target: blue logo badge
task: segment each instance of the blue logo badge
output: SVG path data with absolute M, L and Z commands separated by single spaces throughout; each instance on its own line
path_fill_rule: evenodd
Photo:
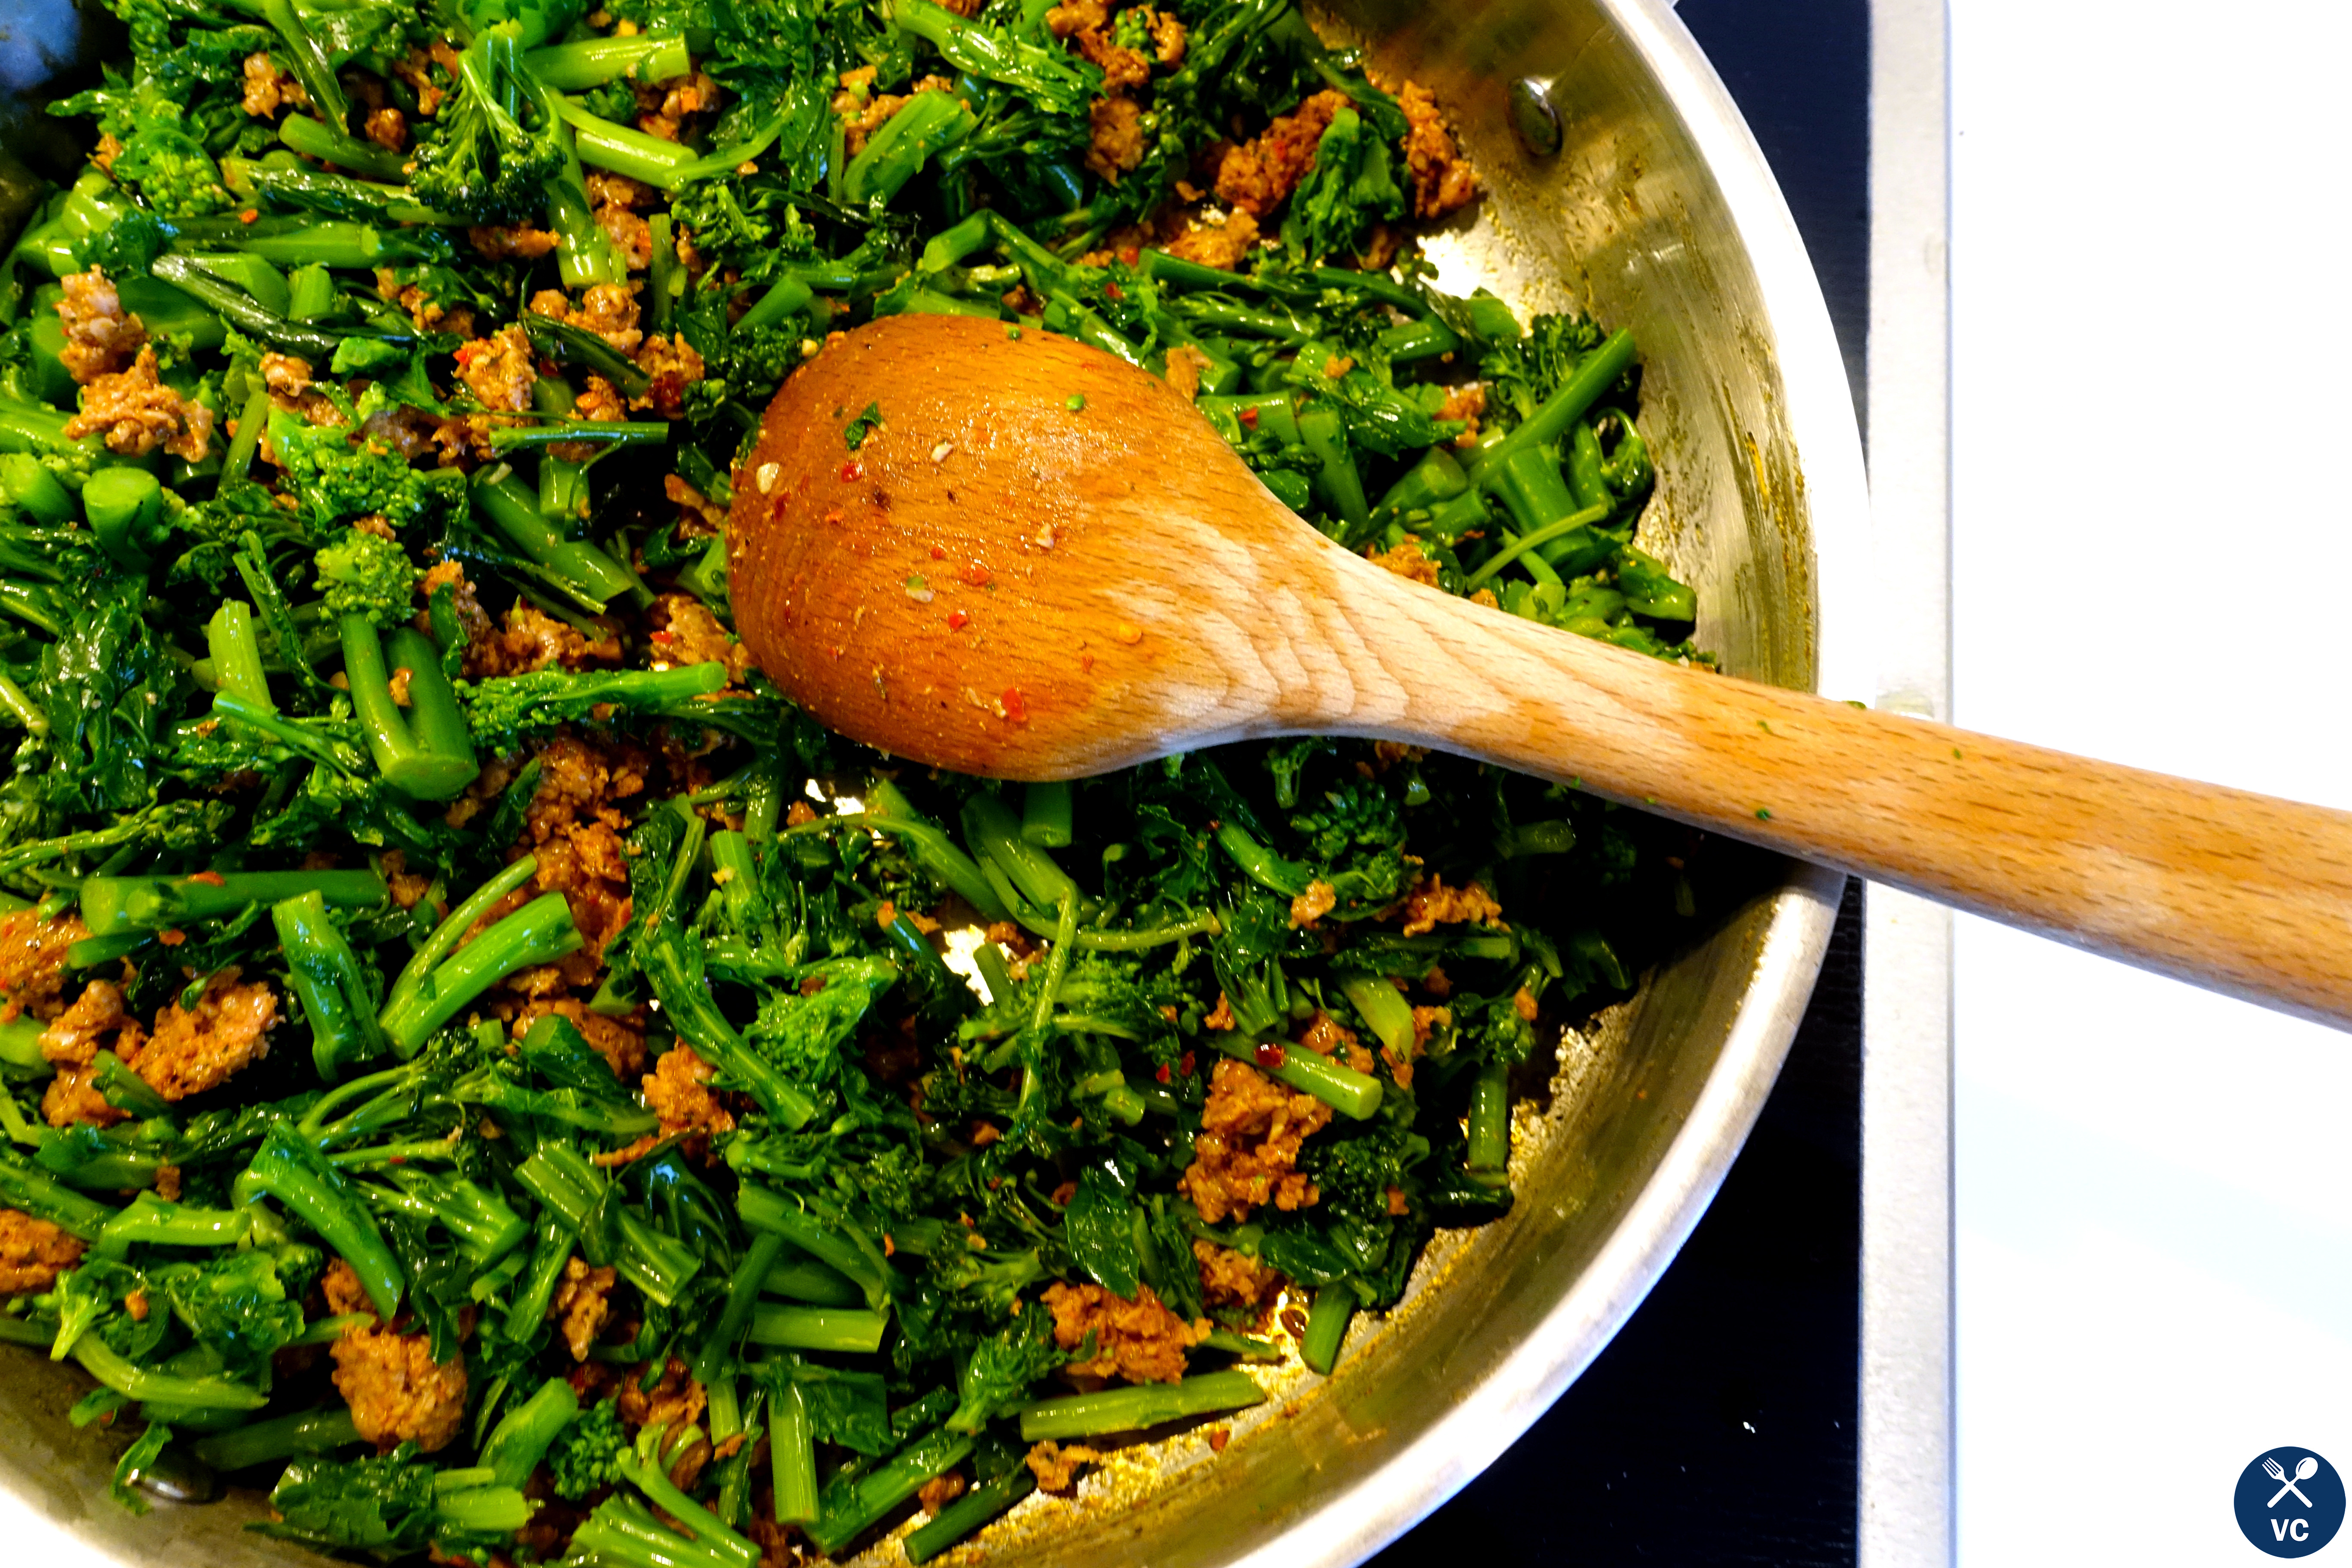
M 2320 1551 L 2336 1536 L 2345 1519 L 2347 1504 L 2343 1479 L 2331 1463 L 2306 1449 L 2285 1447 L 2264 1453 L 2248 1464 L 2237 1482 L 2234 1498 L 2235 1516 L 2242 1532 L 2257 1549 L 2274 1557 L 2297 1559 Z

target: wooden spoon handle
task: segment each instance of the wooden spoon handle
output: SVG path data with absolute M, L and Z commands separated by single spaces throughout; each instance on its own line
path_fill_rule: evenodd
M 1326 709 L 1301 722 L 1433 745 L 1559 780 L 1803 858 L 1839 867 L 2088 949 L 2339 1026 L 2352 1026 L 2352 814 L 2153 773 L 1675 666 L 1445 598 L 1332 551 L 1329 604 L 1361 638 L 1343 681 L 1318 682 Z

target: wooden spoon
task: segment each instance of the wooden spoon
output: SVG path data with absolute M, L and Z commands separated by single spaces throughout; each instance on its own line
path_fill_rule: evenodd
M 1327 731 L 1428 745 L 1550 778 L 2338 1026 L 2352 1026 L 2352 815 L 2104 763 L 1661 662 L 1428 590 L 1339 548 L 1283 508 L 1182 396 L 1160 380 L 1065 338 L 991 321 L 908 315 L 884 319 L 833 342 L 782 385 L 736 482 L 729 530 L 738 629 L 770 677 L 831 727 L 895 755 L 969 773 L 1029 781 L 1081 776 L 1243 737 Z

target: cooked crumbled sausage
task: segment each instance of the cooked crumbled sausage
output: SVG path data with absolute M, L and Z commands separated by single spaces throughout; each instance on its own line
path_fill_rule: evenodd
M 1458 888 L 1447 888 L 1442 877 L 1431 876 L 1416 883 L 1407 895 L 1404 904 L 1405 921 L 1402 932 L 1408 936 L 1426 933 L 1439 925 L 1476 921 L 1492 926 L 1500 924 L 1500 905 L 1475 881 Z
M 1205 1329 L 1186 1322 L 1165 1306 L 1149 1286 L 1139 1286 L 1133 1300 L 1116 1296 L 1096 1283 L 1076 1284 L 1056 1283 L 1046 1289 L 1042 1300 L 1054 1315 L 1055 1344 L 1066 1350 L 1076 1350 L 1093 1336 L 1093 1358 L 1066 1363 L 1065 1370 L 1076 1375 L 1104 1377 L 1117 1375 L 1131 1383 L 1180 1381 L 1185 1373 L 1185 1351 L 1205 1334 Z
M 1130 99 L 1117 97 L 1097 99 L 1089 108 L 1090 142 L 1086 160 L 1088 169 L 1115 184 L 1121 174 L 1139 166 L 1144 151 L 1140 108 Z
M 59 1274 L 79 1263 L 85 1244 L 56 1225 L 11 1208 L 0 1208 L 0 1294 L 15 1295 L 47 1290 L 52 1287 Z
M 1417 537 L 1408 532 L 1395 546 L 1383 550 L 1366 549 L 1366 555 L 1373 563 L 1411 581 L 1433 587 L 1441 585 L 1438 563 L 1423 552 Z
M 273 118 L 281 107 L 306 108 L 310 104 L 305 89 L 293 75 L 279 66 L 266 50 L 246 57 L 242 66 L 242 107 L 245 113 L 255 118 Z
M 1235 1249 L 1224 1247 L 1197 1237 L 1191 1243 L 1205 1302 L 1210 1308 L 1242 1313 L 1255 1320 L 1254 1327 L 1261 1328 L 1275 1309 L 1288 1280 L 1279 1271 Z
M 24 1013 L 43 1020 L 54 1018 L 62 1009 L 66 956 L 72 944 L 89 936 L 87 927 L 73 914 L 41 921 L 34 910 L 25 909 L 0 916 L 0 1013 L 10 1018 Z
M 749 649 L 698 600 L 686 594 L 666 594 L 656 596 L 649 617 L 655 628 L 651 637 L 658 658 L 684 666 L 716 662 L 725 665 L 730 684 L 739 684 L 747 678 L 753 665 Z
M 1192 1163 L 1179 1181 L 1205 1221 L 1215 1225 L 1230 1215 L 1244 1221 L 1253 1209 L 1269 1203 L 1285 1211 L 1315 1205 L 1321 1195 L 1313 1183 L 1295 1169 L 1302 1142 L 1329 1122 L 1333 1109 L 1312 1096 L 1291 1090 L 1247 1064 L 1227 1058 L 1217 1061 Z
M 1249 211 L 1237 207 L 1218 223 L 1195 222 L 1165 247 L 1171 255 L 1224 270 L 1234 270 L 1242 265 L 1261 238 L 1257 223 Z
M 206 456 L 214 412 L 160 383 L 152 347 L 141 346 L 131 365 L 124 371 L 97 376 L 83 387 L 80 410 L 63 428 L 69 438 L 102 431 L 108 449 L 121 455 L 141 456 L 157 449 L 198 463 Z
M 1413 181 L 1415 215 L 1423 219 L 1440 217 L 1466 205 L 1477 196 L 1478 185 L 1475 173 L 1462 155 L 1430 92 L 1408 80 L 1397 97 L 1410 125 L 1404 146 L 1407 164 Z
M 175 1001 L 156 1016 L 152 1036 L 127 1061 L 164 1100 L 174 1101 L 215 1087 L 242 1068 L 268 1054 L 268 1034 L 278 1022 L 278 996 L 267 984 L 237 984 L 238 972 L 231 967 L 215 975 L 194 1011 L 184 1010 Z
M 100 376 L 121 372 L 145 341 L 144 326 L 136 315 L 124 312 L 116 287 L 97 266 L 61 279 L 62 295 L 56 305 L 65 341 L 60 358 L 75 383 L 86 384 Z
M 522 226 L 476 226 L 467 228 L 468 245 L 479 255 L 492 262 L 515 259 L 532 260 L 551 254 L 557 247 L 559 239 L 555 232 Z
M 620 1386 L 617 1401 L 618 1414 L 631 1426 L 662 1426 L 673 1434 L 700 1420 L 709 1402 L 703 1384 L 692 1378 L 685 1363 L 674 1357 L 666 1362 L 662 1374 L 650 1390 L 643 1387 L 643 1366 L 630 1368 Z
M 456 353 L 460 380 L 485 408 L 503 412 L 518 412 L 530 408 L 536 371 L 532 353 L 523 327 L 516 322 L 501 329 L 489 338 L 474 340 L 461 346 Z
M 462 1354 L 438 1363 L 432 1359 L 428 1334 L 395 1332 L 384 1327 L 346 1328 L 331 1349 L 336 1365 L 331 1381 L 346 1400 L 360 1436 L 384 1450 L 403 1441 L 415 1441 L 427 1454 L 446 1447 L 463 1427 L 467 1378 Z
M 1351 107 L 1349 98 L 1335 89 L 1326 89 L 1306 100 L 1291 114 L 1276 117 L 1263 134 L 1246 144 L 1228 148 L 1219 164 L 1215 188 L 1218 198 L 1262 220 L 1281 204 L 1314 165 L 1315 152 L 1322 135 L 1339 110 Z
M 614 1268 L 591 1268 L 576 1256 L 567 1260 L 562 1276 L 549 1307 L 548 1317 L 559 1322 L 561 1335 L 574 1362 L 584 1362 L 597 1337 L 610 1318 L 612 1306 L 609 1297 L 617 1277 Z
M 1066 1494 L 1074 1485 L 1079 1466 L 1098 1462 L 1102 1455 L 1091 1447 L 1075 1444 L 1065 1446 L 1047 1439 L 1035 1444 L 1024 1457 L 1024 1462 L 1035 1477 L 1041 1490 L 1056 1495 Z
M 136 1055 L 143 1031 L 125 1007 L 125 996 L 117 984 L 102 979 L 90 981 L 72 1005 L 52 1018 L 38 1039 L 43 1058 L 61 1066 L 89 1067 L 100 1048 L 110 1046 L 121 1055 Z

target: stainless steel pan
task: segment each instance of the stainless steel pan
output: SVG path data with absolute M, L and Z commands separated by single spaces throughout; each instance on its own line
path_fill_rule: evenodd
M 1865 492 L 1851 396 L 1818 288 L 1783 201 L 1730 100 L 1672 13 L 1655 0 L 1358 0 L 1332 20 L 1369 42 L 1380 68 L 1433 89 L 1490 186 L 1473 223 L 1430 243 L 1452 286 L 1482 282 L 1518 305 L 1583 308 L 1637 334 L 1644 362 L 1644 423 L 1662 476 L 1644 540 L 1699 587 L 1702 637 L 1731 671 L 1845 696 L 1864 694 L 1856 672 Z M 1812 985 L 1837 902 L 1837 874 L 1792 866 L 1785 880 L 1651 975 L 1636 999 L 1562 1042 L 1549 1103 L 1521 1108 L 1513 1174 L 1520 1203 L 1507 1220 L 1433 1245 L 1405 1302 L 1382 1323 L 1359 1320 L 1333 1379 L 1285 1376 L 1286 1397 L 1234 1421 L 1230 1447 L 1213 1458 L 1202 1431 L 1121 1452 L 1067 1500 L 1035 1497 L 981 1540 L 992 1563 L 1046 1565 L 1344 1564 L 1361 1561 L 1443 1501 L 1515 1439 L 1594 1357 L 1663 1272 L 1717 1188 L 1768 1094 Z M 14 1352 L 0 1358 L 0 1540 L 25 1561 L 212 1567 L 315 1558 L 241 1532 L 258 1500 L 173 1507 L 134 1520 L 107 1498 L 117 1440 L 66 1424 L 79 1374 Z M 1536 150 L 1512 130 L 1515 89 Z M 903 1561 L 887 1539 L 868 1557 Z

